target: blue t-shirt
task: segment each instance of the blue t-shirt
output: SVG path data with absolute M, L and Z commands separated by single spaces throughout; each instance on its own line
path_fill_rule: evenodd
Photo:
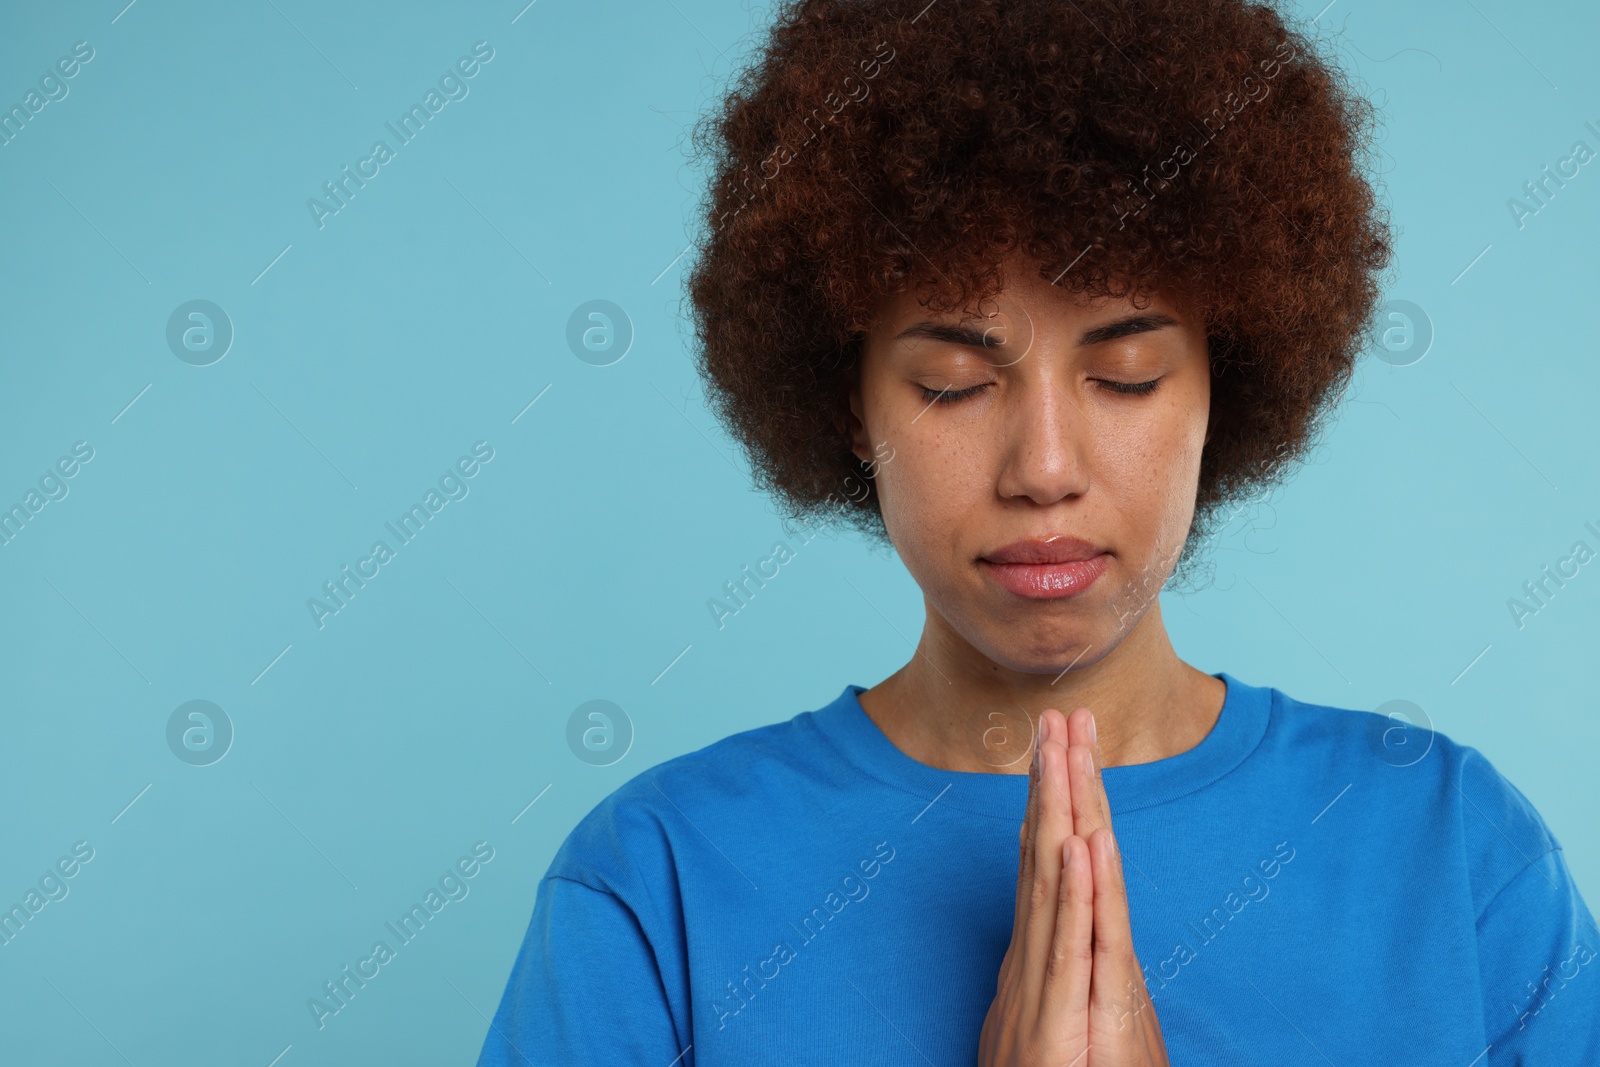
M 972 1065 L 1011 931 L 1027 774 L 944 771 L 907 757 L 871 721 L 851 684 L 829 706 L 723 739 L 641 773 L 597 805 L 571 832 L 538 886 L 531 921 L 478 1064 L 727 1067 L 776 1064 Z M 1311 705 L 1219 672 L 1228 692 L 1217 724 L 1196 747 L 1167 759 L 1103 771 L 1124 863 L 1134 943 L 1173 1064 L 1246 1063 L 1490 1067 L 1600 1065 L 1600 934 L 1567 869 L 1560 846 L 1529 801 L 1474 748 L 1376 713 Z

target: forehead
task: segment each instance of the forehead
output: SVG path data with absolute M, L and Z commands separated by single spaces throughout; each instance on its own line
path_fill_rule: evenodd
M 934 311 L 924 303 L 932 296 L 927 280 L 950 280 L 943 276 L 923 275 L 908 286 L 882 299 L 874 311 L 873 332 L 880 335 L 890 328 L 925 319 L 947 322 L 970 322 L 1024 316 L 1042 318 L 1049 322 L 1077 322 L 1135 310 L 1153 310 L 1184 318 L 1190 304 L 1175 288 L 1158 286 L 1140 295 L 1136 304 L 1133 295 L 1113 297 L 1075 292 L 1061 282 L 1064 270 L 1051 279 L 1041 268 L 1039 263 L 1015 252 L 998 263 L 1002 287 L 997 293 L 963 307 Z
M 1136 301 L 1133 295 L 1114 297 L 1073 292 L 1034 273 L 1012 269 L 1004 275 L 1004 284 L 999 293 L 964 307 L 935 310 L 926 305 L 930 295 L 912 288 L 896 292 L 879 302 L 869 336 L 875 345 L 890 342 L 903 332 L 923 323 L 972 325 L 981 330 L 1003 322 L 1024 326 L 1028 332 L 1087 334 L 1089 327 L 1132 314 L 1165 316 L 1192 328 L 1197 325 L 1189 320 L 1187 303 L 1176 293 L 1156 291 L 1140 295 Z

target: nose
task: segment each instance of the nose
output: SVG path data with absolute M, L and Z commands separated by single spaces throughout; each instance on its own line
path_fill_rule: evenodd
M 1034 374 L 1018 380 L 1005 398 L 1007 408 L 1002 424 L 1004 454 L 997 490 L 1003 499 L 1025 498 L 1046 506 L 1084 493 L 1089 485 L 1085 448 L 1088 429 L 1084 414 L 1064 387 L 1045 374 Z

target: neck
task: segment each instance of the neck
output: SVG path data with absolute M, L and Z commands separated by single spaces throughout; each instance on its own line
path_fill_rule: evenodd
M 1108 654 L 1093 660 L 1093 647 L 1080 658 L 1088 664 L 1044 675 L 1012 670 L 994 662 L 961 637 L 930 605 L 918 652 L 899 671 L 859 696 L 864 711 L 902 752 L 923 763 L 946 770 L 1027 774 L 1040 712 L 1053 707 L 1065 714 L 1084 706 L 1094 712 L 1104 766 L 1144 763 L 1173 756 L 1196 746 L 1216 724 L 1226 691 L 1225 683 L 1182 662 L 1173 650 L 1155 600 L 1138 624 Z

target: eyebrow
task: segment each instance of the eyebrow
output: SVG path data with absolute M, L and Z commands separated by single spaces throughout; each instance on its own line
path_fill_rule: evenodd
M 923 338 L 987 350 L 1006 348 L 1004 342 L 986 342 L 983 330 L 972 325 L 920 321 L 909 326 L 896 335 L 895 340 L 907 338 Z M 1130 315 L 1084 332 L 1078 341 L 1080 348 L 1178 324 L 1176 318 L 1157 312 Z

